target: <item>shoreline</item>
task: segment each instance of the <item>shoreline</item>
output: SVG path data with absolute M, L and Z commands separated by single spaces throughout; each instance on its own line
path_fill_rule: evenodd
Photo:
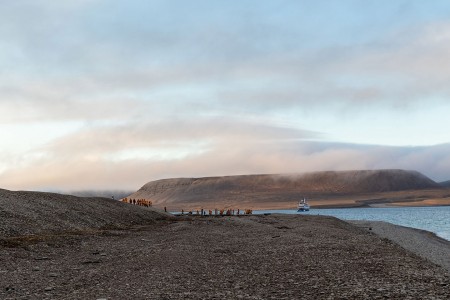
M 382 238 L 387 239 L 408 251 L 444 268 L 450 273 L 450 241 L 442 237 L 431 231 L 396 224 L 384 221 L 368 220 L 349 220 L 341 219 L 336 217 L 337 219 L 374 234 Z M 230 216 L 206 216 L 186 215 L 176 215 L 176 217 L 203 218 L 229 218 Z M 257 216 L 266 215 L 285 215 L 289 216 L 289 214 L 268 213 L 270 214 L 253 214 Z M 244 218 L 253 216 L 251 215 L 232 216 L 233 217 Z M 302 214 L 291 214 L 300 216 Z M 325 214 L 319 216 L 327 217 Z
M 383 204 L 367 204 L 365 205 L 355 206 L 335 205 L 337 206 L 332 205 L 322 206 L 311 206 L 310 210 L 321 210 L 344 209 L 372 208 L 376 209 L 377 208 L 424 208 L 449 207 L 450 204 L 430 205 L 413 205 L 409 206 L 405 205 Z M 286 207 L 282 207 L 274 208 L 275 207 L 262 208 L 258 208 L 252 209 L 253 212 L 264 211 L 297 211 L 297 207 Z M 175 216 L 182 215 L 180 210 L 167 210 L 167 214 L 168 213 Z M 192 210 L 191 216 L 197 216 L 196 210 Z M 189 211 L 185 209 L 183 214 L 186 216 L 189 215 Z M 164 211 L 164 207 L 162 208 L 156 205 L 156 209 L 159 209 L 160 211 Z M 240 210 L 240 215 L 244 215 L 244 210 Z M 204 209 L 205 214 L 208 209 Z M 205 216 L 209 216 L 207 213 Z M 201 210 L 197 210 L 200 212 Z
M 450 241 L 438 236 L 433 232 L 416 228 L 398 225 L 383 221 L 350 220 L 342 220 L 353 225 L 387 239 L 407 250 L 444 268 L 450 273 Z
M 255 192 L 240 192 L 232 195 L 226 194 L 208 194 L 208 197 L 193 198 L 169 201 L 164 200 L 152 199 L 155 206 L 162 208 L 165 206 L 172 211 L 184 209 L 186 211 L 191 210 L 216 208 L 219 209 L 235 209 L 239 208 L 244 209 L 285 209 L 296 208 L 299 200 L 306 197 L 311 207 L 315 209 L 332 208 L 367 207 L 373 205 L 416 206 L 450 206 L 450 188 L 435 189 L 411 190 L 363 193 L 327 192 L 303 192 L 288 190 L 275 190 Z
M 315 202 L 313 201 L 309 201 L 311 209 L 316 210 L 341 209 L 366 208 L 402 208 L 445 207 L 449 207 L 450 203 L 444 203 L 430 204 L 423 201 L 396 202 L 380 203 L 375 203 L 370 201 L 366 201 L 336 204 L 310 204 Z M 252 211 L 289 210 L 297 210 L 297 206 L 291 206 L 281 205 L 277 206 L 265 205 L 226 205 L 226 208 L 240 207 L 244 208 L 252 207 Z M 201 208 L 189 209 L 184 209 L 185 215 L 189 210 L 196 211 L 197 209 L 200 211 L 202 207 L 206 211 L 210 207 L 214 207 L 214 205 L 194 205 Z M 181 213 L 181 207 L 179 210 L 176 205 L 171 207 L 169 207 L 167 212 L 173 214 L 177 213 Z M 164 206 L 158 205 L 153 206 L 162 211 L 164 210 Z M 218 209 L 221 206 L 216 205 Z
M 438 238 L 450 242 L 450 239 L 448 223 L 444 222 L 448 226 L 446 227 L 437 228 L 434 226 L 427 226 L 415 224 L 411 224 L 405 220 L 395 218 L 394 220 L 390 214 L 382 213 L 379 215 L 370 212 L 372 208 L 375 209 L 380 207 L 364 207 L 368 210 L 363 213 L 365 217 L 360 216 L 352 213 L 352 209 L 348 209 L 342 208 L 343 212 L 339 212 L 340 208 L 328 214 L 326 212 L 327 208 L 323 210 L 319 209 L 311 210 L 308 212 L 299 212 L 295 209 L 263 210 L 257 210 L 253 211 L 252 215 L 269 215 L 273 214 L 290 215 L 310 215 L 333 216 L 342 220 L 343 221 L 349 221 L 354 220 L 371 222 L 370 221 L 378 222 L 377 221 L 390 223 L 395 226 L 411 228 L 419 231 L 422 230 L 434 235 Z M 201 217 L 201 215 L 196 214 L 196 212 L 190 215 L 187 213 L 183 214 L 176 212 L 172 212 L 171 214 L 178 218 L 183 216 L 188 217 Z M 227 215 L 210 215 L 207 212 L 203 217 L 208 218 L 223 217 L 227 217 Z M 404 209 L 407 207 L 381 207 L 391 209 L 400 208 Z M 437 208 L 441 207 L 447 209 L 449 206 L 436 206 L 432 208 Z M 409 207 L 414 210 L 409 213 L 412 213 L 415 209 L 419 209 L 422 207 Z M 243 217 L 248 216 L 242 213 L 238 216 Z

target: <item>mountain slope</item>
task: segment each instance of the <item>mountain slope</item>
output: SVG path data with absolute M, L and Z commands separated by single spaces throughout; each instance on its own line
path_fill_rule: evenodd
M 194 178 L 163 179 L 147 183 L 140 189 L 128 197 L 133 198 L 141 198 L 150 199 L 157 205 L 174 205 L 178 207 L 186 207 L 193 203 L 199 204 L 204 203 L 219 202 L 223 204 L 238 202 L 244 204 L 249 203 L 273 201 L 286 201 L 286 199 L 297 199 L 303 195 L 307 196 L 328 194 L 337 195 L 390 192 L 395 191 L 429 189 L 440 188 L 439 184 L 420 173 L 415 171 L 395 170 L 362 170 L 358 171 L 333 171 L 283 175 L 254 175 Z
M 450 180 L 442 182 L 439 183 L 439 185 L 441 185 L 443 187 L 450 187 Z

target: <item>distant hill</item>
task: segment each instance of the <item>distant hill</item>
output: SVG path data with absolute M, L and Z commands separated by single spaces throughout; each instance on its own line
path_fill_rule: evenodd
M 439 183 L 439 185 L 441 185 L 443 187 L 450 187 L 450 180 L 442 182 Z
M 166 213 L 150 208 L 145 208 L 124 203 L 114 200 L 103 198 L 83 198 L 67 195 L 51 193 L 18 191 L 16 192 L 0 189 L 0 238 L 36 234 L 43 234 L 101 229 L 106 228 L 125 228 L 134 225 L 150 224 L 167 217 Z
M 63 192 L 63 194 L 71 195 L 81 197 L 99 197 L 110 198 L 114 197 L 114 199 L 120 199 L 125 197 L 129 195 L 135 191 L 125 190 L 78 190 L 80 191 L 75 191 Z
M 128 197 L 133 198 L 141 198 L 150 199 L 157 205 L 161 206 L 190 207 L 194 205 L 201 206 L 205 203 L 219 202 L 223 205 L 253 205 L 264 202 L 290 201 L 298 199 L 304 195 L 310 197 L 317 195 L 343 195 L 367 193 L 377 193 L 410 190 L 431 189 L 440 188 L 440 185 L 419 172 L 402 170 L 361 170 L 357 171 L 332 171 L 297 174 L 228 176 L 220 177 L 188 178 L 164 179 L 150 182 Z

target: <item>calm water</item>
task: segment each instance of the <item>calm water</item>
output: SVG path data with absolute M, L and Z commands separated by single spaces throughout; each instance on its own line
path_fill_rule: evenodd
M 254 211 L 253 214 L 270 213 L 298 214 L 319 215 L 324 215 L 333 216 L 345 220 L 367 220 L 384 221 L 399 225 L 422 229 L 436 233 L 437 235 L 450 241 L 450 206 L 441 206 L 439 207 L 410 207 L 388 208 L 362 208 L 340 209 L 312 209 L 308 212 L 303 212 L 299 213 L 295 210 L 266 210 Z

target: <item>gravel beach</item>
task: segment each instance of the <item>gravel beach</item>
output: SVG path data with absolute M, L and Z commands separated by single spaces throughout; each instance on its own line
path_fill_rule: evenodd
M 436 264 L 441 266 L 450 272 L 450 242 L 437 236 L 433 233 L 427 231 L 401 226 L 381 221 L 350 221 L 348 222 L 365 229 L 371 231 L 381 237 L 386 238 L 406 249 Z
M 392 225 L 357 224 L 353 225 L 335 218 L 319 216 L 254 215 L 238 217 L 179 217 L 174 220 L 164 220 L 123 230 L 100 230 L 74 234 L 45 235 L 17 238 L 3 238 L 0 248 L 0 299 L 6 299 L 450 299 L 450 279 L 448 270 L 407 250 L 382 235 L 372 234 Z M 433 236 L 422 237 L 427 241 L 434 240 Z M 442 243 L 439 247 L 448 249 L 448 244 Z M 392 227 L 387 231 L 394 232 L 397 227 Z

